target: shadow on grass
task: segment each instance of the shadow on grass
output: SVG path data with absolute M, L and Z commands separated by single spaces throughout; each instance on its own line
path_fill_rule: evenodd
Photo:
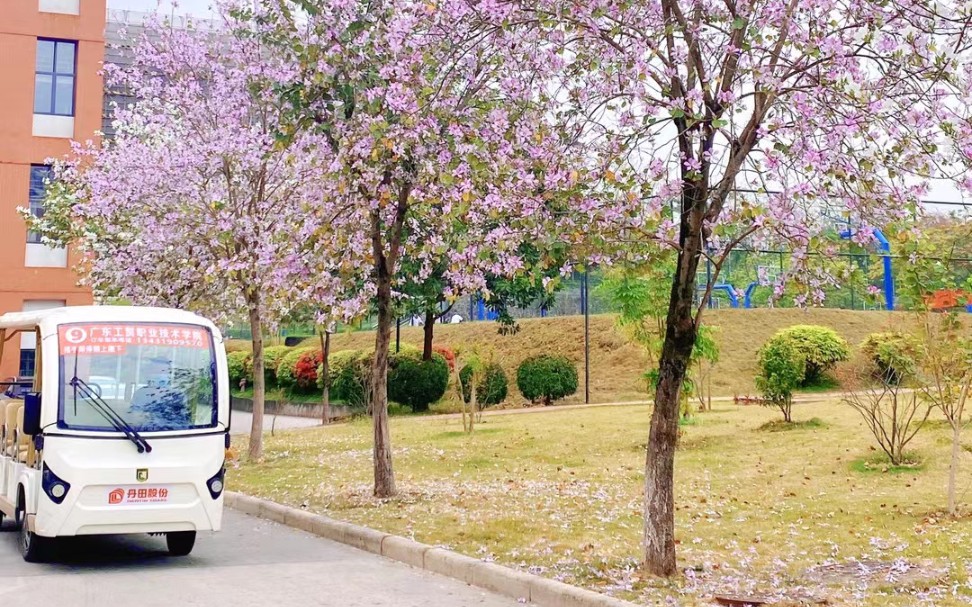
M 919 472 L 924 468 L 925 463 L 917 453 L 909 452 L 904 454 L 903 463 L 894 466 L 884 452 L 877 452 L 865 457 L 859 458 L 850 463 L 850 467 L 853 471 L 864 474 L 880 473 L 894 474 Z
M 688 417 L 682 416 L 679 417 L 678 424 L 680 427 L 693 426 L 698 426 L 703 424 L 703 420 L 701 418 L 699 414 L 694 414 Z
M 839 381 L 834 377 L 830 375 L 823 375 L 812 383 L 804 386 L 799 387 L 796 391 L 798 393 L 811 393 L 828 392 L 837 390 L 841 387 Z
M 756 431 L 765 432 L 778 432 L 798 430 L 819 429 L 827 428 L 827 424 L 817 417 L 812 419 L 799 421 L 787 422 L 783 420 L 774 420 L 763 424 L 756 429 Z

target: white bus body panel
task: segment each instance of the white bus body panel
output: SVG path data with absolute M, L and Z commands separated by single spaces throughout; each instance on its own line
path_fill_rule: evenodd
M 222 514 L 222 494 L 214 501 L 205 482 L 219 473 L 224 463 L 224 434 L 211 435 L 148 439 L 153 449 L 151 453 L 138 453 L 133 444 L 125 439 L 95 439 L 83 437 L 49 436 L 45 438 L 44 462 L 51 471 L 71 486 L 63 502 L 57 505 L 39 488 L 34 532 L 45 537 L 103 534 L 220 530 Z M 141 482 L 136 477 L 138 469 L 147 470 L 148 478 Z M 119 491 L 124 493 L 120 502 L 115 497 Z M 163 489 L 165 493 L 164 500 L 157 497 Z M 128 500 L 134 490 L 134 499 Z
M 34 312 L 10 313 L 0 316 L 0 329 L 39 329 L 42 341 L 42 405 L 43 449 L 36 470 L 0 453 L 0 496 L 9 506 L 17 506 L 21 486 L 24 490 L 26 510 L 35 534 L 46 537 L 82 535 L 220 530 L 223 504 L 222 494 L 213 500 L 206 483 L 223 468 L 230 411 L 229 387 L 226 355 L 221 334 L 213 323 L 192 313 L 171 309 L 119 306 L 77 306 Z M 119 433 L 75 431 L 58 428 L 59 354 L 57 341 L 58 325 L 89 322 L 179 323 L 209 328 L 214 339 L 217 386 L 217 427 L 210 429 L 191 430 L 174 436 L 174 432 L 141 433 L 152 447 L 152 453 L 138 453 L 134 444 Z M 70 487 L 61 504 L 55 504 L 42 488 L 41 462 Z M 166 500 L 140 500 L 138 490 L 166 489 Z M 122 489 L 126 499 L 112 504 L 110 493 Z M 136 475 L 139 470 L 148 470 L 148 478 L 141 482 Z M 128 501 L 128 490 L 136 491 L 134 503 Z

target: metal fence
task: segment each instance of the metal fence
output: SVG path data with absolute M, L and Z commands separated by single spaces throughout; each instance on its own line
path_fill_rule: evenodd
M 823 307 L 853 310 L 885 310 L 890 297 L 895 310 L 913 309 L 915 303 L 903 295 L 900 273 L 908 259 L 867 252 L 846 252 L 828 259 L 835 272 L 844 264 L 852 277 L 839 286 L 827 289 Z M 790 294 L 774 299 L 772 286 L 764 286 L 766 279 L 771 283 L 786 272 L 790 265 L 789 253 L 785 251 L 751 251 L 740 250 L 732 253 L 726 262 L 713 291 L 710 306 L 715 309 L 737 308 L 741 309 L 797 307 L 796 299 Z M 565 280 L 548 307 L 537 305 L 511 309 L 512 315 L 518 319 L 579 315 L 611 313 L 618 312 L 609 295 L 600 288 L 604 274 L 604 270 L 592 269 L 586 279 L 583 273 L 576 273 Z M 453 315 L 460 315 L 462 322 L 492 322 L 495 317 L 479 296 L 464 296 L 451 307 L 443 320 L 448 323 Z M 972 277 L 972 260 L 959 259 L 947 261 L 954 283 L 963 284 Z M 279 332 L 281 336 L 308 336 L 316 333 L 313 323 L 287 323 Z M 711 266 L 703 262 L 698 273 L 698 292 L 700 296 L 712 274 Z M 249 329 L 242 322 L 226 328 L 226 334 L 234 338 L 249 338 Z M 367 318 L 356 325 L 354 329 L 369 330 L 374 328 L 374 318 Z M 402 325 L 420 324 L 418 319 L 402 318 Z M 885 279 L 887 264 L 891 267 L 891 278 Z

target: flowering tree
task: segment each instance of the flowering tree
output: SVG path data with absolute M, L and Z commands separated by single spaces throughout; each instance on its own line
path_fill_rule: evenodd
M 550 86 L 558 91 L 565 132 L 601 161 L 599 194 L 578 210 L 602 223 L 614 216 L 636 219 L 618 225 L 620 242 L 659 243 L 676 251 L 647 452 L 644 545 L 646 570 L 665 577 L 676 573 L 673 478 L 679 395 L 708 299 L 729 252 L 744 242 L 758 248 L 772 238 L 793 248 L 794 270 L 776 288 L 796 289 L 799 303 L 819 303 L 834 277 L 809 265 L 812 254 L 829 252 L 819 236 L 837 220 L 849 222 L 858 243 L 870 242 L 874 228 L 911 216 L 928 176 L 958 177 L 960 156 L 972 153 L 969 119 L 970 10 L 968 4 L 905 0 L 770 0 L 754 2 L 734 0 L 524 0 L 517 3 L 520 18 L 504 20 L 543 31 L 550 46 L 558 46 L 561 59 Z M 712 261 L 711 280 L 696 278 L 703 257 Z
M 241 30 L 204 31 L 194 28 L 174 29 L 155 22 L 135 45 L 131 67 L 105 66 L 108 84 L 129 90 L 136 100 L 131 106 L 114 108 L 117 136 L 102 147 L 76 145 L 73 157 L 55 165 L 56 183 L 38 229 L 57 242 L 77 241 L 86 254 L 85 280 L 97 293 L 117 295 L 135 303 L 189 308 L 219 318 L 245 310 L 252 335 L 254 379 L 253 423 L 249 451 L 251 458 L 261 458 L 264 397 L 263 333 L 295 300 L 295 285 L 310 285 L 301 274 L 305 253 L 297 243 L 320 243 L 315 213 L 308 212 L 306 202 L 320 198 L 317 155 L 323 149 L 312 134 L 303 134 L 282 145 L 277 137 L 286 109 L 272 89 L 273 83 L 289 76 L 287 70 Z M 318 306 L 327 306 L 339 291 L 323 288 L 315 290 Z M 330 291 L 331 300 L 320 297 Z
M 396 493 L 387 417 L 387 367 L 396 296 L 405 281 L 423 281 L 439 268 L 448 298 L 463 291 L 488 291 L 485 275 L 516 275 L 528 266 L 517 246 L 527 238 L 541 242 L 548 237 L 536 220 L 548 214 L 553 195 L 569 177 L 543 113 L 537 110 L 532 88 L 535 73 L 520 69 L 508 53 L 515 43 L 506 29 L 486 26 L 478 12 L 465 1 L 362 3 L 327 0 L 265 0 L 254 12 L 267 44 L 284 50 L 302 70 L 290 83 L 281 86 L 285 100 L 301 110 L 294 115 L 294 133 L 312 132 L 325 138 L 332 157 L 319 168 L 334 187 L 319 200 L 324 214 L 345 216 L 344 227 L 326 249 L 342 247 L 361 255 L 367 269 L 365 288 L 373 297 L 378 318 L 372 381 L 375 495 L 383 498 Z M 446 237 L 456 225 L 464 227 L 459 237 Z M 405 258 L 417 271 L 402 273 Z

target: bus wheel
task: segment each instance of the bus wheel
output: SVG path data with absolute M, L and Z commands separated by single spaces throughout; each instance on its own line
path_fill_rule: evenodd
M 22 556 L 26 562 L 35 563 L 43 562 L 45 560 L 49 538 L 38 536 L 29 529 L 27 522 L 25 509 L 22 500 L 17 509 L 15 517 L 19 528 L 19 540 Z
M 172 556 L 186 556 L 192 551 L 196 537 L 196 531 L 187 531 L 185 532 L 168 532 L 166 535 L 168 552 Z

